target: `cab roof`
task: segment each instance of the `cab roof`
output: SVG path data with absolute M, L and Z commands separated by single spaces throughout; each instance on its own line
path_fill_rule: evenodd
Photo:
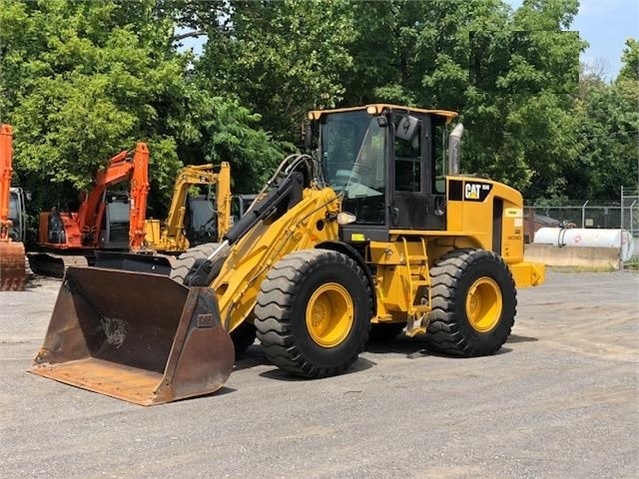
M 400 111 L 434 115 L 446 118 L 446 122 L 448 123 L 458 116 L 458 113 L 446 110 L 432 109 L 425 109 L 389 104 L 379 103 L 377 104 L 371 104 L 363 106 L 326 110 L 314 110 L 309 112 L 308 116 L 310 120 L 319 120 L 323 115 L 333 113 L 365 110 L 370 114 L 380 114 L 386 109 L 393 111 Z

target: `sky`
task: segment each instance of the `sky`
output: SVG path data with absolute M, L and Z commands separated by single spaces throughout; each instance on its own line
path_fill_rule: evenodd
M 581 56 L 582 62 L 591 64 L 596 61 L 604 61 L 608 67 L 608 80 L 614 80 L 621 66 L 621 56 L 625 46 L 626 39 L 631 38 L 639 39 L 639 0 L 581 0 L 579 13 L 575 18 L 570 29 L 580 33 L 580 37 L 588 42 L 590 46 Z M 522 4 L 520 0 L 506 0 L 515 8 Z

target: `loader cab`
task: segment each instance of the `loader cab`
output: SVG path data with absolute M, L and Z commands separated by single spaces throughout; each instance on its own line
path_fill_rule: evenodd
M 445 179 L 447 125 L 456 113 L 443 111 L 411 109 L 389 105 L 369 105 L 368 107 L 318 112 L 312 112 L 308 115 L 319 123 L 318 155 L 327 184 L 343 196 L 342 210 L 356 215 L 355 222 L 343 227 L 342 236 L 344 241 L 388 241 L 391 230 L 443 230 L 446 226 Z

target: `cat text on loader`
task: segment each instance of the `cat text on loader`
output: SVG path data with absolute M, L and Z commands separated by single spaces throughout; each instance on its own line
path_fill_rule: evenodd
M 26 281 L 26 261 L 24 244 L 23 203 L 21 190 L 11 188 L 13 150 L 12 145 L 13 132 L 11 126 L 2 123 L 0 127 L 0 291 L 24 291 Z
M 59 295 L 44 343 L 31 371 L 57 380 L 141 404 L 154 404 L 211 392 L 223 385 L 233 366 L 233 348 L 229 333 L 253 324 L 266 356 L 277 366 L 293 374 L 313 379 L 344 373 L 356 360 L 371 332 L 392 335 L 404 328 L 409 336 L 424 332 L 436 350 L 459 356 L 489 355 L 500 349 L 512 330 L 516 309 L 516 288 L 543 283 L 544 267 L 523 262 L 523 199 L 518 191 L 491 180 L 460 176 L 457 158 L 462 127 L 458 124 L 450 135 L 448 162 L 442 147 L 455 113 L 379 104 L 338 110 L 310 112 L 309 117 L 318 136 L 315 156 L 295 155 L 284 160 L 264 189 L 260 200 L 227 232 L 222 243 L 195 247 L 177 261 L 193 264 L 187 274 L 173 275 L 173 279 L 152 274 L 70 267 Z

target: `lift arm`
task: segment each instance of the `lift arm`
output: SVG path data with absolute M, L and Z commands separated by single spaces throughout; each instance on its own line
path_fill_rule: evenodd
M 0 240 L 4 241 L 8 240 L 8 236 L 12 223 L 9 217 L 11 179 L 13 170 L 12 167 L 12 136 L 13 134 L 11 126 L 3 123 L 0 127 Z

